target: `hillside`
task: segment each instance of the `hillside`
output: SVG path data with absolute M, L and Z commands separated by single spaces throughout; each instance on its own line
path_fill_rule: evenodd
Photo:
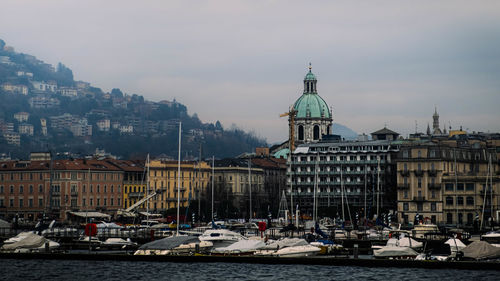
M 224 129 L 218 121 L 214 124 L 201 122 L 196 114 L 190 115 L 186 106 L 173 100 L 156 102 L 148 101 L 141 95 L 124 93 L 117 88 L 108 93 L 88 82 L 74 80 L 72 70 L 61 63 L 55 68 L 31 55 L 16 52 L 0 39 L 0 136 L 0 152 L 19 158 L 26 158 L 30 151 L 44 151 L 48 150 L 73 156 L 80 156 L 92 154 L 98 149 L 122 158 L 143 158 L 148 153 L 154 156 L 177 158 L 178 124 L 182 122 L 182 150 L 184 159 L 197 158 L 201 147 L 203 156 L 230 157 L 246 152 L 254 151 L 255 147 L 267 145 L 265 141 L 237 128 Z

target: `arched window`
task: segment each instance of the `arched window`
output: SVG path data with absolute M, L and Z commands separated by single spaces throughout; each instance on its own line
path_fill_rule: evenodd
M 298 129 L 298 139 L 300 140 L 304 140 L 304 129 L 302 125 L 300 125 Z
M 313 131 L 313 139 L 315 140 L 319 140 L 320 136 L 320 130 L 318 125 L 315 125 Z

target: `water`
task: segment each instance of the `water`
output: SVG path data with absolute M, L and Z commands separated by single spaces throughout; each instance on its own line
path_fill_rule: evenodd
M 498 280 L 498 271 L 487 271 L 436 269 L 375 268 L 348 266 L 322 266 L 300 265 L 273 265 L 218 263 L 185 263 L 126 261 L 90 261 L 68 260 L 25 260 L 4 259 L 0 261 L 0 280 L 68 280 L 73 281 L 136 280 L 172 280 L 176 281 L 185 280 L 318 280 L 433 280 Z

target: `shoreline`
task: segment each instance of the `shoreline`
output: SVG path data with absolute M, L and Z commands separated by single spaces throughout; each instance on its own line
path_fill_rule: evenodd
M 20 259 L 24 260 L 31 259 L 58 260 L 85 260 L 104 261 L 108 260 L 119 261 L 135 261 L 158 262 L 191 263 L 238 263 L 261 264 L 290 264 L 336 266 L 386 267 L 409 268 L 444 269 L 481 270 L 489 270 L 500 271 L 500 263 L 496 262 L 462 261 L 455 261 L 449 262 L 435 261 L 396 260 L 374 259 L 365 259 L 343 258 L 323 256 L 300 258 L 257 257 L 253 256 L 164 256 L 158 255 L 154 256 L 138 255 L 110 254 L 82 254 L 60 253 L 0 253 L 0 259 Z

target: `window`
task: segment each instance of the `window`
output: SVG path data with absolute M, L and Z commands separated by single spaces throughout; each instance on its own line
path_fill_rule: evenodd
M 29 185 L 29 193 L 32 194 L 34 189 L 33 186 L 34 185 Z
M 407 163 L 404 163 L 404 171 L 407 171 Z
M 436 203 L 434 202 L 432 203 L 431 204 L 431 211 L 436 211 L 437 207 L 436 208 Z
M 453 205 L 453 200 L 454 202 L 453 197 L 449 196 L 447 197 L 446 198 L 446 205 Z
M 0 187 L 0 193 L 4 193 L 4 187 L 2 184 Z
M 419 149 L 417 155 L 418 153 L 418 158 L 421 158 L 422 156 L 422 154 L 420 150 Z M 419 165 L 420 165 L 420 164 L 419 163 Z
M 298 129 L 298 139 L 300 140 L 304 140 L 304 129 L 302 125 L 300 125 Z
M 461 197 L 457 197 L 457 205 L 463 205 L 464 203 L 464 198 L 460 196 Z
M 446 223 L 448 224 L 452 224 L 453 222 L 453 214 L 451 213 L 447 213 L 447 218 Z
M 409 203 L 405 203 L 407 202 L 403 203 L 403 211 L 409 211 Z
M 33 199 L 29 199 L 28 204 L 29 207 L 33 207 Z
M 100 206 L 100 198 L 97 198 L 97 206 Z
M 107 198 L 104 198 L 103 202 L 103 206 L 107 206 Z
M 435 190 L 431 190 L 431 198 L 434 199 L 436 198 Z
M 467 216 L 467 224 L 469 225 L 473 224 L 473 215 L 472 213 L 468 213 Z
M 43 200 L 44 199 L 40 198 L 38 200 L 38 205 L 39 207 L 43 207 Z
M 84 197 L 82 200 L 82 206 L 86 206 L 86 200 Z
M 14 207 L 14 199 L 10 199 L 9 201 L 9 205 L 10 207 Z
M 419 202 L 418 204 L 417 202 L 417 211 L 422 212 L 423 210 L 423 203 Z
M 422 178 L 419 177 L 418 180 L 418 188 L 421 188 L 422 186 Z
M 19 206 L 20 208 L 24 207 L 24 200 L 23 199 L 19 199 Z
M 19 193 L 22 194 L 23 193 L 23 189 L 24 189 L 22 185 L 20 186 L 19 187 Z
M 450 183 L 446 183 L 445 186 L 445 190 L 448 191 L 454 191 L 454 184 Z
M 403 158 L 408 158 L 408 150 L 404 150 L 403 153 Z
M 466 199 L 466 204 L 469 205 L 474 205 L 474 198 L 470 196 L 469 195 Z
M 474 191 L 475 189 L 474 183 L 466 183 L 466 191 Z
M 418 171 L 421 171 L 422 170 L 421 163 L 418 163 Z
M 13 194 L 14 192 L 14 186 L 11 185 L 10 188 L 10 193 Z
M 0 199 L 0 207 L 4 207 L 4 199 Z
M 39 193 L 43 193 L 43 185 L 40 184 L 39 187 Z
M 403 192 L 404 196 L 404 199 L 408 199 L 408 190 L 404 190 L 404 194 Z
M 462 183 L 457 183 L 457 187 L 456 190 L 459 191 L 463 191 L 464 189 L 464 184 Z

